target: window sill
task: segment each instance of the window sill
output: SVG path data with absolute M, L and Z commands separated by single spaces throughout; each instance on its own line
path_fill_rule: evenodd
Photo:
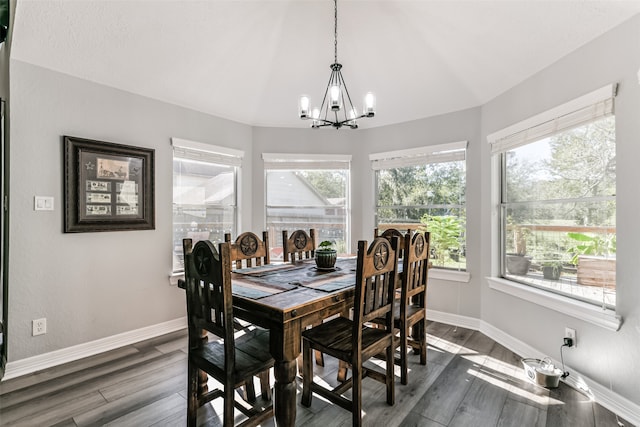
M 182 272 L 173 272 L 168 276 L 169 280 L 171 286 L 177 286 L 180 279 L 184 279 L 184 273 Z
M 455 271 L 432 267 L 429 270 L 429 277 L 434 279 L 451 281 L 468 283 L 470 280 L 470 273 L 463 271 Z
M 623 319 L 613 311 L 608 309 L 603 309 L 596 306 L 542 290 L 497 277 L 487 277 L 490 288 L 519 298 L 556 311 L 613 331 L 619 330 Z

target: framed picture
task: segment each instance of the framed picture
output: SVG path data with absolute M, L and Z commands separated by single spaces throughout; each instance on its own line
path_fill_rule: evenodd
M 154 194 L 154 150 L 69 136 L 64 136 L 64 196 L 65 202 L 64 229 L 65 233 L 131 230 L 142 230 L 155 229 Z

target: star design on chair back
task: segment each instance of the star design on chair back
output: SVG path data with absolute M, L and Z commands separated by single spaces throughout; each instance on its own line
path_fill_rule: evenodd
M 416 257 L 420 257 L 424 250 L 425 245 L 424 238 L 422 234 L 418 234 L 416 238 L 415 251 L 415 253 Z
M 307 244 L 307 239 L 306 235 L 302 232 L 301 231 L 297 231 L 294 236 L 293 239 L 294 245 L 297 249 L 302 250 Z
M 249 256 L 255 254 L 258 247 L 258 243 L 256 237 L 251 235 L 247 235 L 243 237 L 240 243 L 240 250 L 245 256 Z
M 374 252 L 374 266 L 377 270 L 381 270 L 386 266 L 389 256 L 389 244 L 385 241 L 381 241 L 376 248 Z
M 193 252 L 194 262 L 196 269 L 201 277 L 206 277 L 210 274 L 211 259 L 209 250 L 203 245 L 197 245 Z

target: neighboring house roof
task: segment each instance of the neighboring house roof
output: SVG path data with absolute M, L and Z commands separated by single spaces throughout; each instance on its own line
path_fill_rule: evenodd
M 234 177 L 234 173 L 222 173 L 213 177 L 183 176 L 181 186 L 174 189 L 174 203 L 184 204 L 182 205 L 197 204 L 227 204 L 231 203 L 235 186 L 233 181 Z
M 267 186 L 270 190 L 269 193 L 270 197 L 266 204 L 273 206 L 290 206 L 294 205 L 305 206 L 322 206 L 331 204 L 330 201 L 317 192 L 305 179 L 294 171 L 282 170 L 272 171 L 267 175 Z

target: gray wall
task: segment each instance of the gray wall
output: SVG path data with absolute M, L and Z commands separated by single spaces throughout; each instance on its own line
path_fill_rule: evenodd
M 482 281 L 482 320 L 560 361 L 559 349 L 565 326 L 577 329 L 578 348 L 564 350 L 565 363 L 608 388 L 610 379 L 613 390 L 633 402 L 640 402 L 640 383 L 638 377 L 640 366 L 640 290 L 636 269 L 640 255 L 640 228 L 638 224 L 638 184 L 640 180 L 640 87 L 637 74 L 640 67 L 640 15 L 630 20 L 580 49 L 483 106 L 482 111 L 482 141 L 479 160 L 482 167 L 482 220 L 478 231 L 481 239 L 482 277 L 491 275 L 491 255 L 497 252 L 491 245 L 494 208 L 491 204 L 490 155 L 486 135 L 611 83 L 619 83 L 618 95 L 615 101 L 617 156 L 617 312 L 625 320 L 620 330 L 613 332 L 491 289 Z
M 254 128 L 140 97 L 16 61 L 11 62 L 12 122 L 11 183 L 12 201 L 11 218 L 9 362 L 178 318 L 184 315 L 182 291 L 168 285 L 167 277 L 171 269 L 171 136 L 246 150 L 242 173 L 241 228 L 260 232 L 264 227 L 264 177 L 261 152 L 352 154 L 352 250 L 357 239 L 370 239 L 373 226 L 373 178 L 368 159 L 370 153 L 464 140 L 469 140 L 467 179 L 468 237 L 468 269 L 472 276 L 469 284 L 433 280 L 429 290 L 430 309 L 480 319 L 559 360 L 558 347 L 565 325 L 578 329 L 579 347 L 564 354 L 567 364 L 608 387 L 610 377 L 614 391 L 634 402 L 640 402 L 640 389 L 634 374 L 640 371 L 640 291 L 633 268 L 640 256 L 640 229 L 637 225 L 637 184 L 640 180 L 637 162 L 640 155 L 640 86 L 636 80 L 640 62 L 640 17 L 635 17 L 482 107 L 397 125 L 360 131 Z M 614 333 L 489 289 L 483 277 L 490 275 L 495 248 L 491 245 L 494 208 L 491 203 L 490 156 L 485 135 L 612 82 L 621 83 L 616 104 L 618 147 L 618 312 L 625 318 L 621 330 Z M 156 148 L 156 231 L 66 234 L 62 231 L 62 134 Z M 33 195 L 54 195 L 57 208 L 52 212 L 33 212 Z M 31 337 L 31 319 L 47 316 L 49 332 L 45 336 Z
M 172 150 L 169 138 L 177 137 L 245 150 L 247 164 L 251 158 L 251 127 L 145 98 L 16 61 L 11 62 L 12 119 L 11 124 L 11 207 L 9 320 L 10 330 L 8 336 L 9 362 L 179 318 L 185 316 L 184 291 L 169 285 L 168 277 L 172 268 Z M 62 134 L 155 149 L 156 230 L 140 231 L 63 234 L 62 163 Z M 251 223 L 251 167 L 243 167 L 242 224 Z M 33 195 L 55 196 L 55 210 L 51 212 L 33 210 Z M 49 329 L 46 335 L 31 337 L 31 320 L 46 317 Z

